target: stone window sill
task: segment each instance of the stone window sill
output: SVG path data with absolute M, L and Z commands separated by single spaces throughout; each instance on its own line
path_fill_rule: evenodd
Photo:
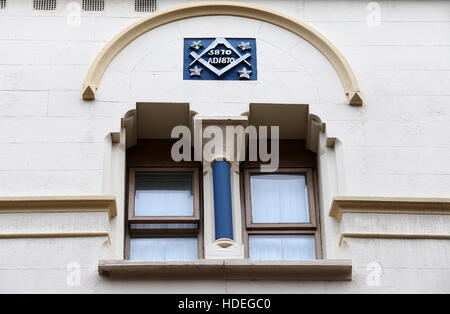
M 100 275 L 134 275 L 145 276 L 146 278 L 169 279 L 195 279 L 199 280 L 206 279 L 254 280 L 286 280 L 309 281 L 352 281 L 352 264 L 351 260 L 328 260 L 306 261 L 259 261 L 244 259 L 232 259 L 230 260 L 204 260 L 173 262 L 155 262 L 139 261 L 117 260 L 103 260 L 99 262 L 98 269 Z

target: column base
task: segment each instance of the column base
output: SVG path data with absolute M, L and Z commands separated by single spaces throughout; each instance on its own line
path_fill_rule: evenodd
M 223 238 L 216 240 L 214 243 L 223 248 L 226 248 L 232 246 L 236 244 L 236 242 L 230 239 L 226 238 Z

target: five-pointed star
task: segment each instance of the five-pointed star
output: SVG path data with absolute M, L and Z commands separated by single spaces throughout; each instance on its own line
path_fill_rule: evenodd
M 196 42 L 196 41 L 193 42 L 190 47 L 195 49 L 198 50 L 203 47 L 202 41 L 200 40 Z
M 237 72 L 240 74 L 240 78 L 250 79 L 250 75 L 252 72 L 251 70 L 247 70 L 245 66 L 244 68 Z
M 249 50 L 251 49 L 251 45 L 250 42 L 241 42 L 241 43 L 238 47 L 242 49 L 244 51 Z
M 189 69 L 191 73 L 191 77 L 194 76 L 201 76 L 201 74 L 202 68 L 200 68 L 197 66 L 193 67 L 195 68 Z

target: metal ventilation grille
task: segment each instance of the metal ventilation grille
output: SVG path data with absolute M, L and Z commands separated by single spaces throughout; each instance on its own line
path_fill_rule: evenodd
M 0 9 L 4 9 L 6 6 L 6 0 L 0 0 Z
M 135 0 L 135 11 L 138 12 L 156 12 L 158 9 L 158 1 L 156 0 Z
M 82 3 L 82 10 L 85 11 L 104 11 L 105 4 L 104 0 L 83 0 Z
M 56 10 L 56 0 L 34 0 L 33 3 L 33 8 L 34 10 L 38 10 L 49 11 Z

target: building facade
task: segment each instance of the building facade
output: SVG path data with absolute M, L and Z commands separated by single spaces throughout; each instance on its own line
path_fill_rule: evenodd
M 234 2 L 147 0 L 0 0 L 0 292 L 56 293 L 450 293 L 450 1 L 253 0 Z

